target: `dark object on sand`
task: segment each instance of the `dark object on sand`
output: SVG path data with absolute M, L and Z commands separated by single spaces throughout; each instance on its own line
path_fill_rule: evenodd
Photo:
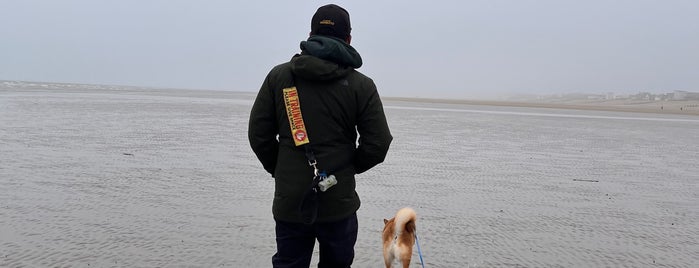
M 594 180 L 582 179 L 573 179 L 573 181 L 577 181 L 592 182 L 599 182 L 598 180 Z

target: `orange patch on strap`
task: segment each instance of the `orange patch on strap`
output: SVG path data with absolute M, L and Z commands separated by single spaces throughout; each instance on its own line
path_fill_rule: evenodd
M 298 146 L 309 143 L 309 140 L 303 119 L 300 106 L 300 102 L 298 97 L 298 93 L 296 87 L 292 87 L 283 89 L 283 96 L 286 108 L 288 118 L 290 125 L 290 129 L 295 145 Z

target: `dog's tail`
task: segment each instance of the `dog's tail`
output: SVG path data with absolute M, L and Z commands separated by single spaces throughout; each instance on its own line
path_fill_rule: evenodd
M 407 207 L 401 209 L 396 213 L 395 220 L 395 234 L 403 234 L 405 233 L 414 236 L 415 231 L 416 227 L 415 223 L 417 218 L 416 213 L 412 208 Z

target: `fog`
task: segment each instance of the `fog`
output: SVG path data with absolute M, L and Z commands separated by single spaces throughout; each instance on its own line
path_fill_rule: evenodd
M 671 92 L 675 90 L 699 91 L 699 53 L 695 52 L 699 44 L 699 2 L 693 1 L 482 1 L 411 1 L 396 3 L 392 1 L 336 1 L 351 13 L 353 45 L 362 55 L 365 65 L 359 70 L 373 78 L 383 96 L 470 98 L 489 97 L 507 93 L 618 92 Z M 240 91 L 257 91 L 266 73 L 274 66 L 287 60 L 299 50 L 299 42 L 307 38 L 311 16 L 325 1 L 284 2 L 272 1 L 105 1 L 71 0 L 64 1 L 10 0 L 0 4 L 0 80 L 14 80 L 105 84 Z

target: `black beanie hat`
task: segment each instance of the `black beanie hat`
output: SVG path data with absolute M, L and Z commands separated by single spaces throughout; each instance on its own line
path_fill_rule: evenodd
M 328 4 L 330 5 L 321 6 L 312 17 L 311 22 L 311 35 L 321 35 L 337 37 L 344 40 L 350 36 L 351 28 L 349 14 L 344 8 L 334 4 Z

